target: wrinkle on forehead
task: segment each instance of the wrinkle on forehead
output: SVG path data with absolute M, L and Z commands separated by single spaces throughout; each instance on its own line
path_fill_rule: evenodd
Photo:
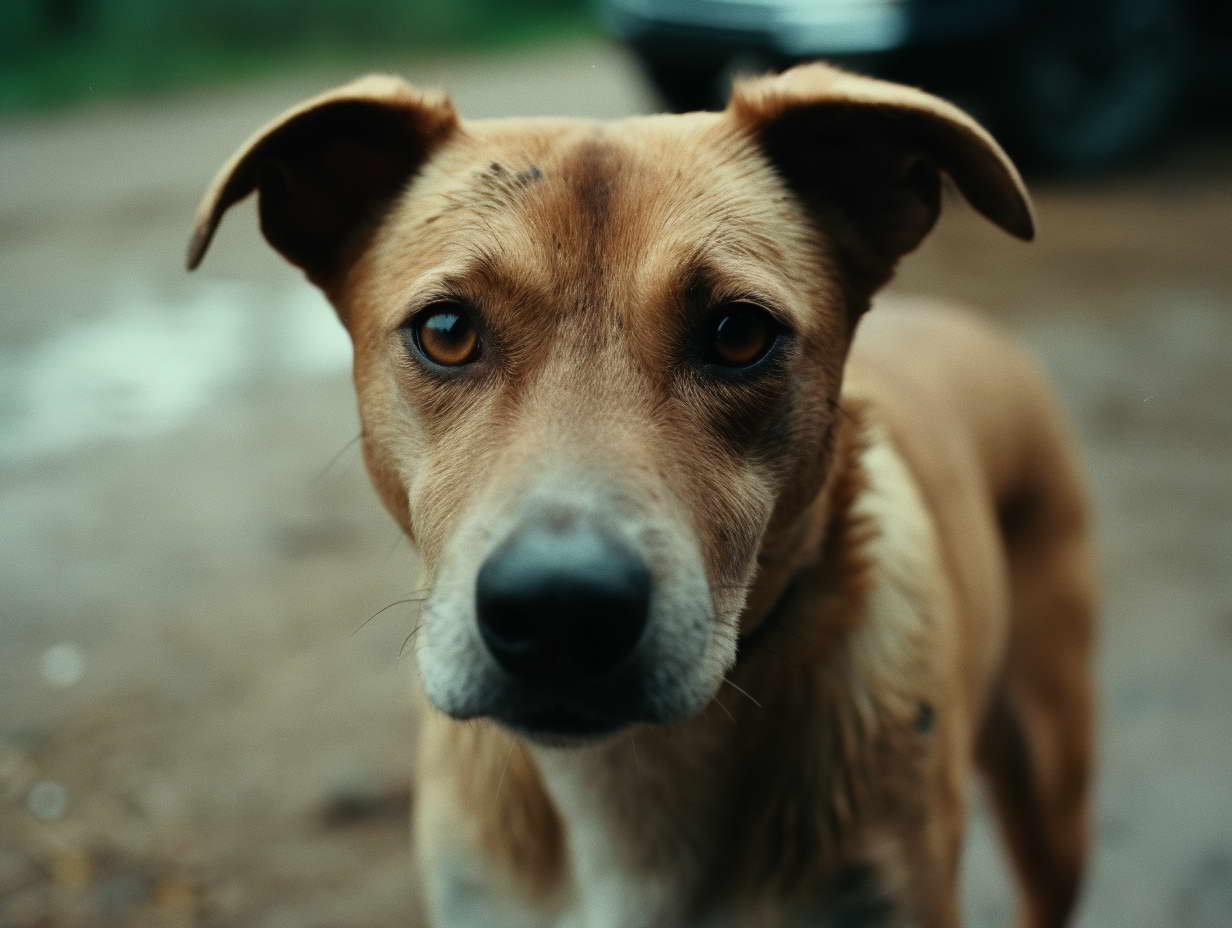
M 765 161 L 734 133 L 718 131 L 712 122 L 702 129 L 635 120 L 616 124 L 548 123 L 536 132 L 510 132 L 498 125 L 479 126 L 462 149 L 445 155 L 417 181 L 398 211 L 400 253 L 422 260 L 414 279 L 424 279 L 429 271 L 451 267 L 451 277 L 472 279 L 476 287 L 524 303 L 529 299 L 554 315 L 601 311 L 624 317 L 678 297 L 698 271 L 719 289 L 716 298 L 758 297 L 788 308 L 817 302 L 818 282 L 830 280 L 824 243 Z
M 478 215 L 490 215 L 516 205 L 527 195 L 529 188 L 543 181 L 544 173 L 538 164 L 529 159 L 523 164 L 515 166 L 507 163 L 502 159 L 491 160 L 486 166 L 470 172 L 468 183 L 443 193 L 444 206 L 440 214 L 456 211 L 469 211 Z

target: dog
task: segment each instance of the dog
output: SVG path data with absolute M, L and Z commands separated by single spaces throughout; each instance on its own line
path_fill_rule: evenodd
M 961 920 L 957 883 L 969 787 L 977 770 L 988 784 L 1021 889 L 1021 925 L 1065 925 L 1077 901 L 1089 831 L 1093 704 L 1090 670 L 1096 593 L 1088 504 L 1070 430 L 1037 368 L 990 326 L 956 309 L 870 302 L 938 218 L 945 175 L 978 213 L 1020 240 L 1034 237 L 1033 209 L 1017 170 L 987 132 L 959 108 L 921 91 L 814 64 L 737 83 L 725 111 L 595 122 L 559 118 L 462 121 L 444 94 L 420 92 L 393 76 L 369 76 L 303 103 L 260 130 L 227 162 L 202 200 L 187 259 L 198 266 L 226 209 L 256 190 L 265 239 L 326 295 L 352 338 L 364 461 L 380 499 L 419 551 L 427 584 L 415 650 L 423 709 L 415 779 L 414 852 L 426 924 L 590 928 L 745 928 L 749 926 L 956 926 Z

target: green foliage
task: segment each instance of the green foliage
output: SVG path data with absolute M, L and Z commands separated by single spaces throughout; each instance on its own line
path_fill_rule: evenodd
M 581 0 L 250 0 L 0 0 L 0 112 L 126 93 L 149 92 L 200 81 L 242 77 L 292 65 L 360 62 L 366 55 L 446 49 L 532 39 L 578 28 L 586 20 Z

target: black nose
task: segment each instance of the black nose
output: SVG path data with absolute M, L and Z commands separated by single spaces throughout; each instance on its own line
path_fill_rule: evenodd
M 483 640 L 499 664 L 515 676 L 554 683 L 594 678 L 614 668 L 636 648 L 647 622 L 652 581 L 643 561 L 618 539 L 580 518 L 541 518 L 519 528 L 491 553 L 479 572 L 476 589 L 478 622 Z

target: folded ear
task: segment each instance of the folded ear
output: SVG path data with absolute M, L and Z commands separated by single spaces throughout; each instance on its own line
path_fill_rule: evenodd
M 270 244 L 291 262 L 303 269 L 311 280 L 326 289 L 346 262 L 351 248 L 432 151 L 457 125 L 457 116 L 445 96 L 423 94 L 396 77 L 373 74 L 326 93 L 293 108 L 256 133 L 225 164 L 202 199 L 186 257 L 189 270 L 199 265 L 227 208 L 258 189 L 261 230 Z
M 1030 200 L 1016 168 L 991 136 L 967 114 L 951 104 L 916 89 L 847 73 L 822 63 L 799 66 L 781 74 L 738 82 L 726 112 L 749 132 L 807 207 L 822 217 L 839 219 L 839 246 L 874 288 L 887 281 L 898 257 L 916 247 L 932 227 L 940 211 L 940 172 L 946 172 L 976 210 L 1011 234 L 1028 241 L 1035 235 Z

